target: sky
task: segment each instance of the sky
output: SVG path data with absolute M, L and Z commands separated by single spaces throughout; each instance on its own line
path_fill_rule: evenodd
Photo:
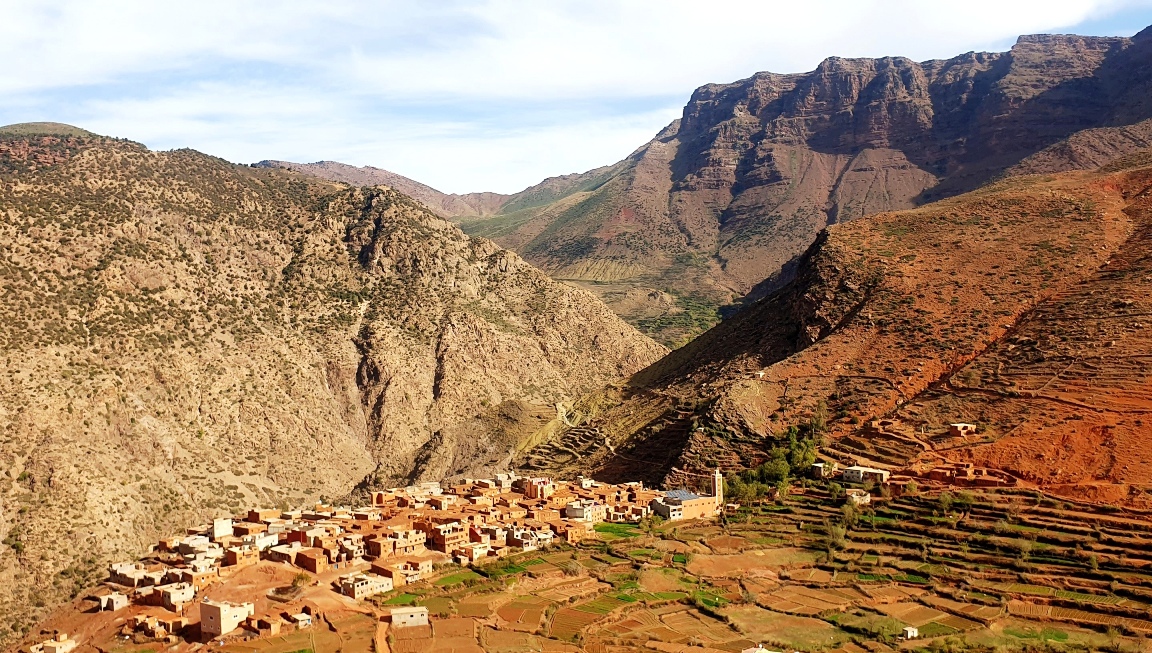
M 803 0 L 446 0 L 310 1 L 0 0 L 0 124 L 35 121 L 65 122 L 104 134 L 128 138 L 159 150 L 189 147 L 239 163 L 276 159 L 307 162 L 327 159 L 388 169 L 448 192 L 514 192 L 550 176 L 586 170 L 623 159 L 677 117 L 694 88 L 707 83 L 734 81 L 764 70 L 784 73 L 811 70 L 825 57 L 905 56 L 917 60 L 945 58 L 971 50 L 1008 50 L 1020 33 L 1069 33 L 1130 36 L 1152 23 L 1152 0 Z

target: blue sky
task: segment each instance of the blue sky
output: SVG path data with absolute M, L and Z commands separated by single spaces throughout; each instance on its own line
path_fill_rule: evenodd
M 0 124 L 40 120 L 64 122 L 139 141 L 155 149 L 190 147 L 241 163 L 270 158 L 300 161 L 335 160 L 390 169 L 448 192 L 515 191 L 552 175 L 585 170 L 621 159 L 677 116 L 692 89 L 708 82 L 730 82 L 758 71 L 795 72 L 812 69 L 823 57 L 903 55 L 919 60 L 949 57 L 969 50 L 1007 50 L 1018 34 L 1053 32 L 1128 36 L 1152 23 L 1152 0 L 969 0 L 962 2 L 914 2 L 907 0 L 818 0 L 779 2 L 763 0 L 548 0 L 327 2 L 203 0 L 181 3 L 130 0 L 0 1 Z

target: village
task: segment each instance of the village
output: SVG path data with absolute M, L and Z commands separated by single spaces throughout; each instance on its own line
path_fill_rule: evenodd
M 263 561 L 285 564 L 327 583 L 344 597 L 359 601 L 427 578 L 447 564 L 482 566 L 513 554 L 547 549 L 554 543 L 574 544 L 596 536 L 595 526 L 602 523 L 636 523 L 652 515 L 671 521 L 714 517 L 722 512 L 724 479 L 718 469 L 712 477 L 712 494 L 701 496 L 687 490 L 662 491 L 646 489 L 639 483 L 605 484 L 582 477 L 573 482 L 499 474 L 493 479 L 472 479 L 444 488 L 436 481 L 371 493 L 371 506 L 349 508 L 318 505 L 308 510 L 250 510 L 246 515 L 221 518 L 158 542 L 147 560 L 110 565 L 106 590 L 98 595 L 101 611 L 116 612 L 133 607 L 123 630 L 174 643 L 190 633 L 196 641 L 223 643 L 230 639 L 279 635 L 283 631 L 310 628 L 316 608 L 314 604 L 274 603 L 269 610 L 257 610 L 254 603 L 203 599 L 204 589 Z M 428 626 L 428 608 L 396 607 L 387 616 L 394 628 Z M 68 653 L 82 642 L 59 632 L 51 639 L 31 648 L 32 653 Z
M 773 653 L 767 649 L 875 653 L 916 648 L 931 640 L 996 636 L 1011 644 L 1004 632 L 1058 632 L 1098 646 L 1093 627 L 1152 634 L 1152 623 L 1138 617 L 1151 608 L 1143 599 L 1147 522 L 1124 517 L 1098 518 L 1095 537 L 1080 525 L 1088 508 L 1054 501 L 1017 486 L 1016 479 L 958 462 L 899 468 L 860 465 L 869 459 L 821 455 L 789 489 L 754 498 L 725 496 L 734 480 L 719 469 L 699 475 L 694 489 L 651 490 L 636 482 L 609 485 L 580 475 L 573 482 L 510 473 L 446 484 L 430 482 L 372 492 L 358 508 L 319 504 L 303 510 L 258 509 L 221 518 L 159 541 L 143 559 L 109 565 L 107 582 L 83 597 L 22 650 L 31 653 L 137 652 L 219 650 L 235 653 L 283 653 L 337 651 L 489 653 L 544 651 L 621 653 L 652 649 L 674 653 Z M 953 424 L 956 437 L 969 437 L 970 425 Z M 868 428 L 891 433 L 894 425 L 876 422 Z M 1070 565 L 1070 575 L 1049 575 L 1060 564 Z M 1054 619 L 1068 621 L 1057 631 L 1042 624 Z

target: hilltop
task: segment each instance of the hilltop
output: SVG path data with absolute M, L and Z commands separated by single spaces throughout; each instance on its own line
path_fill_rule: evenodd
M 511 252 L 483 239 L 473 239 L 403 195 L 388 188 L 358 189 L 289 172 L 239 166 L 193 151 L 154 152 L 134 143 L 68 130 L 20 127 L 0 131 L 0 348 L 5 374 L 0 379 L 0 501 L 0 616 L 6 636 L 26 630 L 38 615 L 94 580 L 108 559 L 139 551 L 159 534 L 245 502 L 286 506 L 391 479 L 441 478 L 465 469 L 501 465 L 516 448 L 554 429 L 563 404 L 656 361 L 666 350 L 621 321 L 590 294 L 556 283 Z
M 67 124 L 51 122 L 32 122 L 30 123 L 22 123 L 0 126 L 0 136 L 45 136 L 68 137 L 91 137 L 96 135 L 86 130 Z
M 297 163 L 273 160 L 265 160 L 252 164 L 256 167 L 291 170 L 308 174 L 317 177 L 356 186 L 388 186 L 419 202 L 434 213 L 442 217 L 490 215 L 507 200 L 508 196 L 495 193 L 447 194 L 414 180 L 386 170 L 369 166 L 358 167 L 332 161 L 322 161 L 311 163 Z

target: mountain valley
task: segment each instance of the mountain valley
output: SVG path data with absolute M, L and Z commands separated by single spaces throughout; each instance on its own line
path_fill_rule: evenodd
M 746 651 L 758 643 L 843 653 L 1023 649 L 1033 644 L 1011 634 L 1059 620 L 1076 624 L 1065 651 L 1124 650 L 1151 632 L 1152 424 L 1152 26 L 1132 37 L 1022 36 L 1011 50 L 928 61 L 829 58 L 806 74 L 764 74 L 696 89 L 679 118 L 620 163 L 550 179 L 517 193 L 448 194 L 381 168 L 268 160 L 244 166 L 188 149 L 164 151 L 52 122 L 0 127 L 0 645 L 24 652 L 64 627 L 101 632 L 100 653 L 201 650 L 192 636 L 145 637 L 93 604 L 124 590 L 137 616 L 164 612 L 157 595 L 106 581 L 112 561 L 191 570 L 175 534 L 225 547 L 281 527 L 279 543 L 337 552 L 324 572 L 260 553 L 243 571 L 217 561 L 213 599 L 302 607 L 307 596 L 346 621 L 317 617 L 319 638 L 334 650 L 605 653 Z M 388 556 L 340 550 L 329 527 L 344 535 L 364 528 L 454 535 L 468 547 L 415 563 L 424 579 L 367 602 L 345 601 L 339 583 Z M 320 653 L 315 636 L 278 639 L 258 630 L 206 648 L 237 653 Z M 398 604 L 429 608 L 435 624 L 409 642 L 380 625 Z M 492 521 L 556 543 L 477 555 Z M 711 512 L 682 520 L 668 507 L 707 499 Z M 903 641 L 900 627 L 922 626 L 931 642 Z M 882 478 L 850 480 L 834 467 Z

